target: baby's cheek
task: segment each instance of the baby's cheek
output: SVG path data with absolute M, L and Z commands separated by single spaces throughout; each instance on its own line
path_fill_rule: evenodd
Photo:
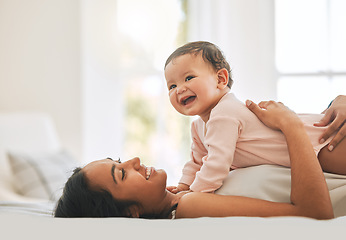
M 175 107 L 177 104 L 177 100 L 175 95 L 174 94 L 170 94 L 169 97 L 171 105 L 173 105 Z

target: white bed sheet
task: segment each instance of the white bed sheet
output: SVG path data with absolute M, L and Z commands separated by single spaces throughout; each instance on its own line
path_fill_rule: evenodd
M 346 225 L 346 217 L 341 217 L 330 220 L 316 220 L 299 217 L 273 217 L 269 218 L 247 217 L 207 218 L 190 219 L 162 220 L 129 219 L 123 218 L 102 218 L 90 219 L 92 218 L 67 219 L 46 217 L 15 213 L 0 214 L 1 234 L 0 232 L 1 239 L 82 239 L 116 239 L 208 239 L 286 239 L 345 239 Z

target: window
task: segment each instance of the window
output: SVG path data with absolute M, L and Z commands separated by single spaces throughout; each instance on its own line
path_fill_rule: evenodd
M 275 36 L 276 66 L 278 73 L 278 99 L 297 112 L 321 112 L 324 106 L 339 94 L 346 94 L 346 1 L 342 0 L 275 0 Z
M 117 22 L 119 31 L 122 36 L 121 63 L 124 74 L 121 79 L 124 83 L 126 108 L 125 125 L 125 140 L 123 158 L 128 159 L 138 156 L 145 165 L 166 169 L 168 177 L 167 182 L 174 185 L 178 182 L 183 164 L 188 160 L 190 145 L 190 120 L 176 112 L 169 102 L 168 93 L 163 71 L 166 59 L 176 48 L 185 42 L 185 8 L 186 2 L 178 0 L 170 1 L 117 0 Z

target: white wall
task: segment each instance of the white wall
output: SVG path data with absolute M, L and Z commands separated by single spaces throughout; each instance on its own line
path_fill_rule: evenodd
M 0 111 L 35 111 L 46 112 L 52 116 L 56 124 L 60 138 L 64 146 L 77 158 L 82 154 L 81 135 L 82 131 L 81 122 L 82 95 L 81 90 L 80 33 L 80 12 L 79 1 L 63 0 L 56 1 L 38 0 L 0 0 Z
M 117 57 L 117 32 L 115 19 L 116 1 L 110 0 L 29 0 L 0 0 L 0 111 L 35 111 L 46 112 L 52 116 L 57 128 L 62 145 L 82 162 L 88 162 L 92 160 L 109 156 L 121 156 L 122 140 L 122 114 L 123 110 L 122 93 L 122 81 L 118 78 Z
M 270 99 L 276 99 L 276 72 L 274 66 L 274 0 L 189 0 L 189 41 L 201 40 L 205 40 L 213 42 L 221 48 L 230 64 L 232 70 L 234 82 L 233 89 L 237 96 L 242 100 L 251 99 L 255 101 Z

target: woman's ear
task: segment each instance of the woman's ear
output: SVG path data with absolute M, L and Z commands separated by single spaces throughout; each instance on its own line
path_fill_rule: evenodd
M 226 68 L 223 68 L 217 71 L 218 84 L 218 88 L 220 89 L 223 89 L 228 86 L 227 85 L 229 80 L 229 74 Z
M 132 204 L 129 208 L 128 206 L 128 211 L 131 217 L 134 218 L 139 218 L 140 214 L 139 213 L 140 210 L 138 205 L 133 204 L 133 206 Z

